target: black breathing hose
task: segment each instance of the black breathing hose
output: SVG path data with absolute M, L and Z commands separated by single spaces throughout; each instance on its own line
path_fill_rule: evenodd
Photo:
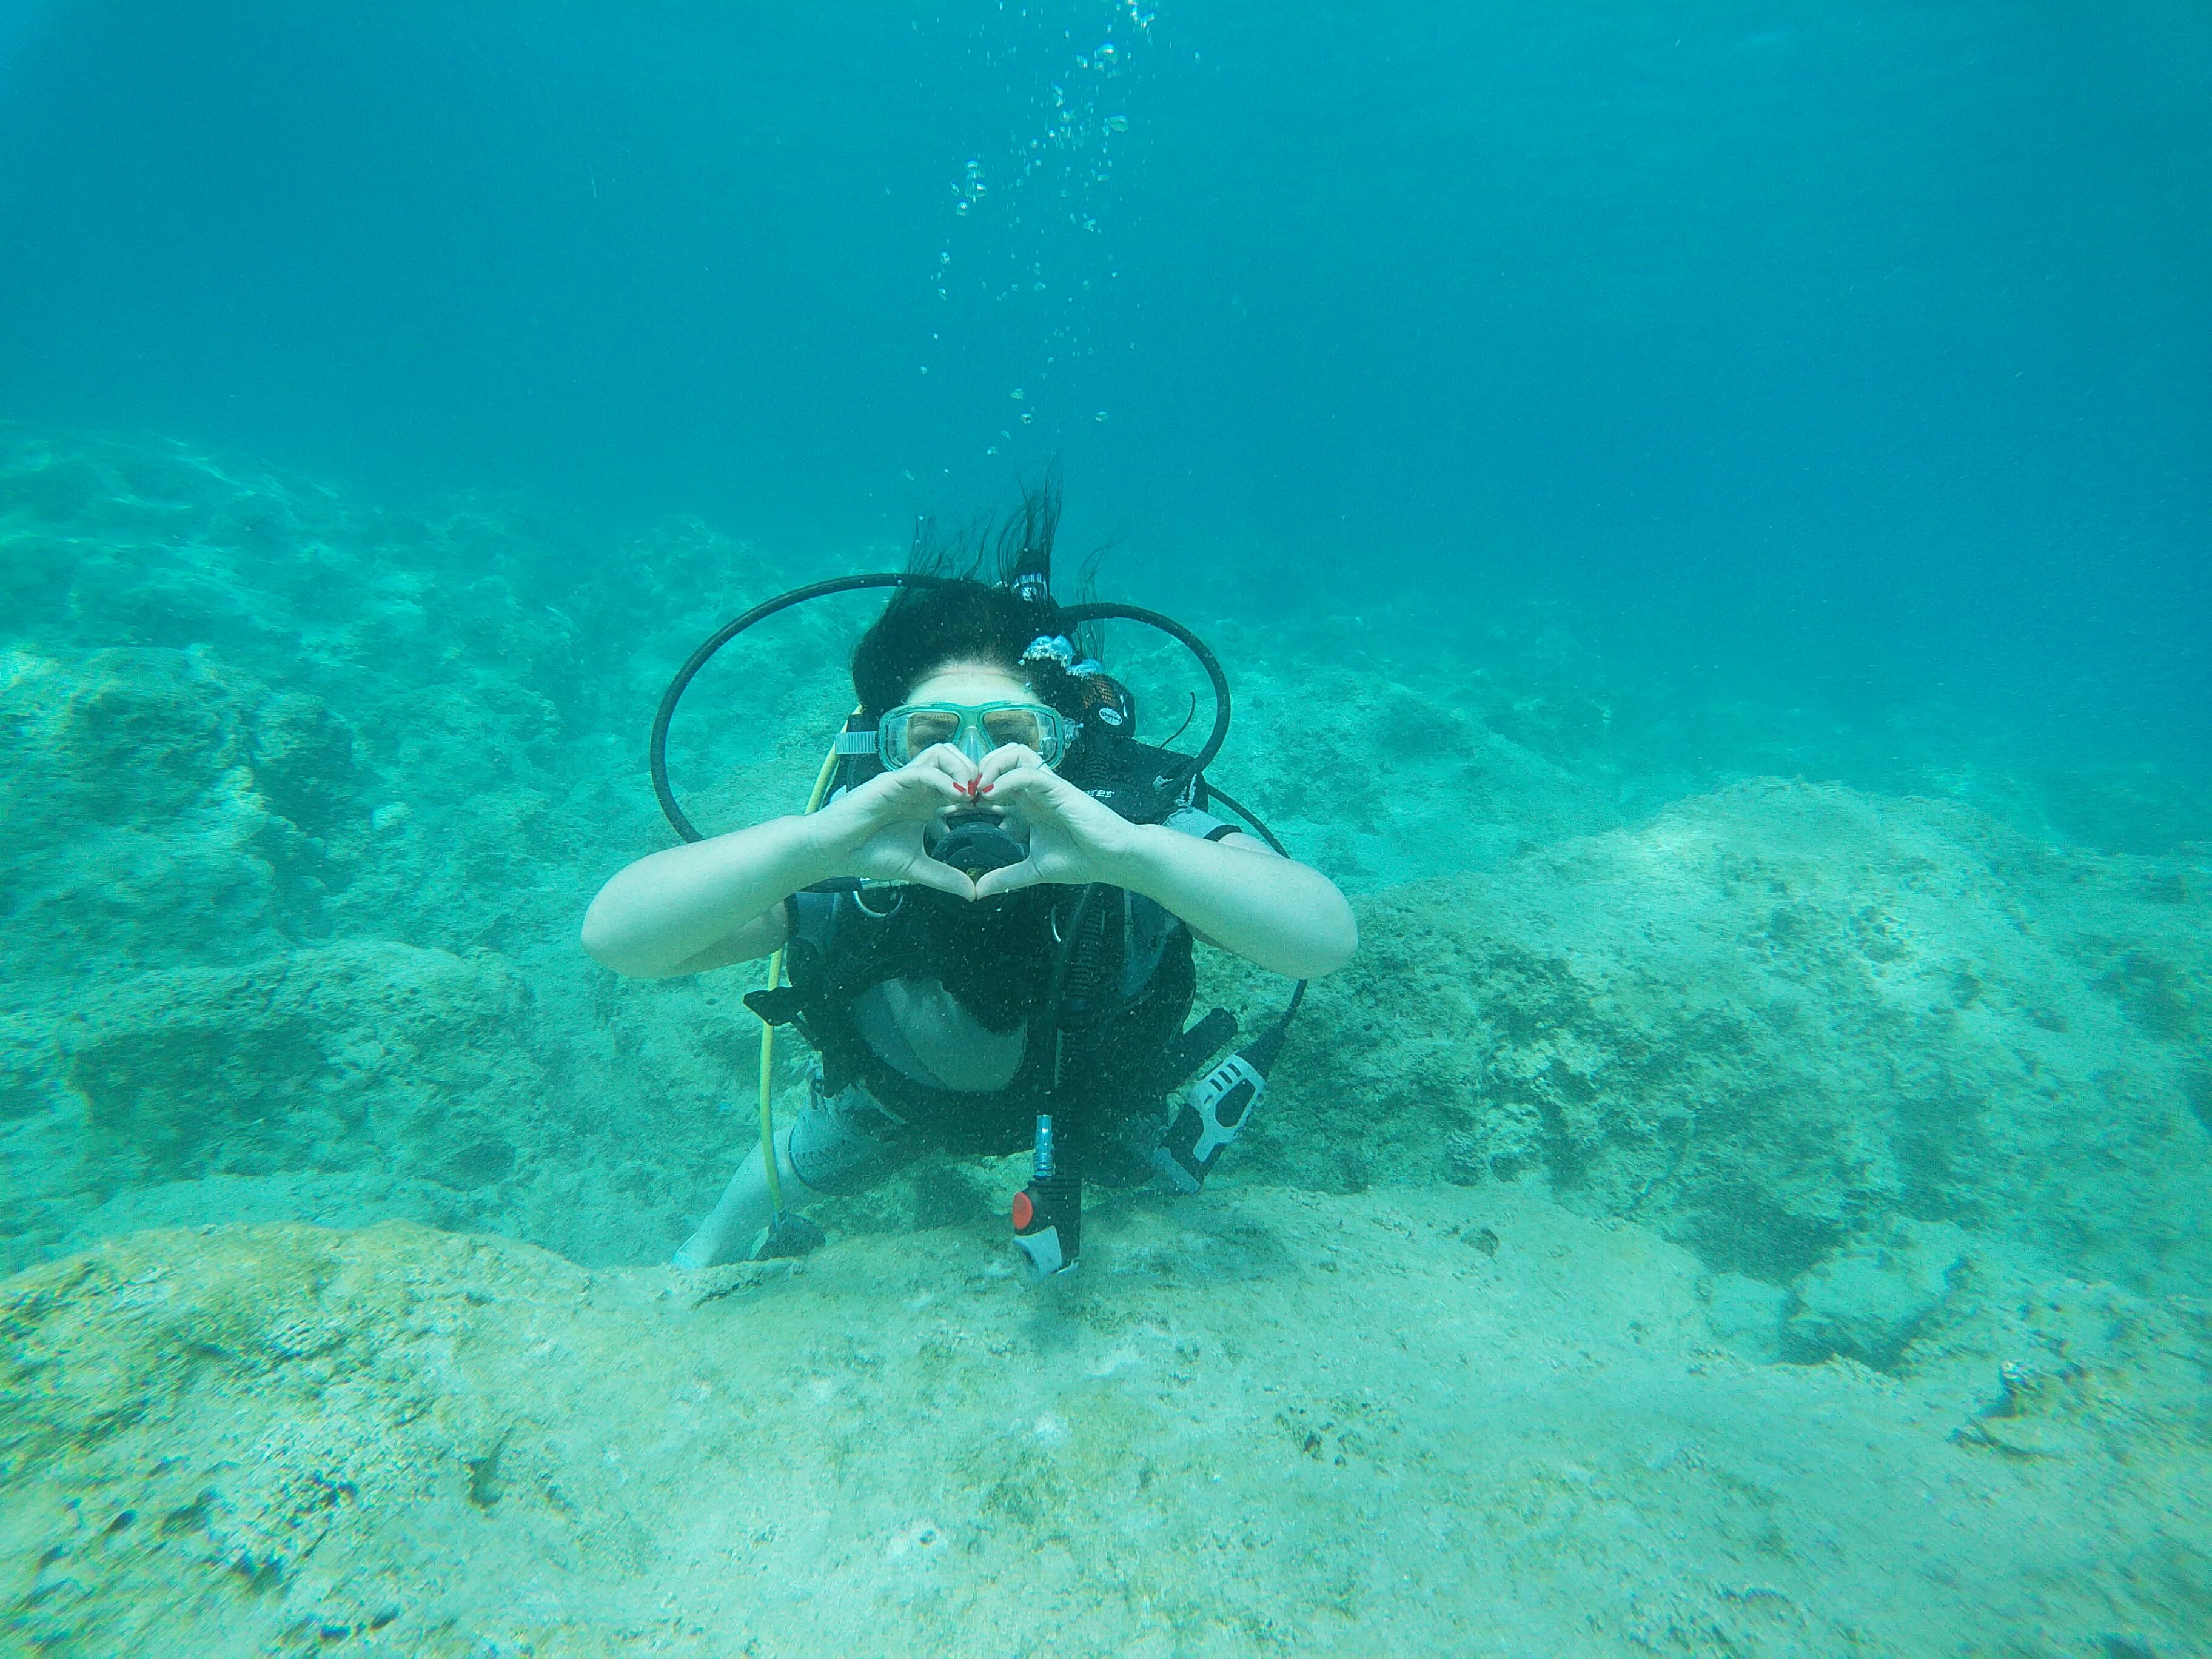
M 666 819 L 686 842 L 705 839 L 678 804 L 668 778 L 665 752 L 669 728 L 678 703 L 693 679 L 723 647 L 757 623 L 792 606 L 833 593 L 890 586 L 945 585 L 948 579 L 904 573 L 872 573 L 830 579 L 795 589 L 750 609 L 703 641 L 678 672 L 664 692 L 655 713 L 648 747 L 649 769 L 656 795 Z
M 955 585 L 955 579 L 916 573 L 870 573 L 829 579 L 797 588 L 748 610 L 705 640 L 678 670 L 662 696 L 655 713 L 648 747 L 649 770 L 658 801 L 668 822 L 684 841 L 696 842 L 705 838 L 677 801 L 667 774 L 666 747 L 670 725 L 685 690 L 719 651 L 752 626 L 793 606 L 830 594 L 878 588 Z M 1091 621 L 1127 619 L 1168 634 L 1191 652 L 1208 676 L 1216 698 L 1215 718 L 1209 737 L 1196 755 L 1179 763 L 1154 787 L 1170 790 L 1197 774 L 1218 755 L 1226 738 L 1231 718 L 1231 696 L 1227 678 L 1209 647 L 1187 628 L 1158 612 L 1136 606 L 1093 602 L 1059 609 L 1055 626 L 1064 631 Z

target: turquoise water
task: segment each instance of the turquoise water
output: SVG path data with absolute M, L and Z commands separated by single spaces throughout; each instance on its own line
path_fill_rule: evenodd
M 1587 6 L 1563 11 L 987 3 L 811 10 L 0 4 L 0 1648 L 34 1654 L 757 1652 L 2181 1655 L 2211 1652 L 2212 1273 L 2212 23 L 2195 7 Z M 1229 665 L 1237 721 L 1214 775 L 1355 898 L 1362 952 L 1312 993 L 1261 1114 L 1201 1196 L 1102 1195 L 1070 1283 L 1023 1283 L 1005 1237 L 1021 1160 L 932 1158 L 861 1196 L 809 1205 L 830 1242 L 803 1263 L 665 1268 L 751 1135 L 757 969 L 622 982 L 576 948 L 581 909 L 609 873 L 669 841 L 644 769 L 644 732 L 666 676 L 714 626 L 795 581 L 900 563 L 919 514 L 948 526 L 1004 510 L 1054 465 L 1100 589 L 1188 621 Z M 671 744 L 678 787 L 710 829 L 794 809 L 849 691 L 838 666 L 871 610 L 849 597 L 767 623 L 702 677 Z M 1159 736 L 1206 701 L 1188 662 L 1118 628 L 1107 649 Z M 1201 995 L 1262 1020 L 1282 986 L 1201 951 Z

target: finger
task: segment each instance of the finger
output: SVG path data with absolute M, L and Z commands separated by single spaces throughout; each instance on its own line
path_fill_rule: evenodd
M 948 744 L 939 744 L 927 750 L 916 759 L 928 758 L 938 771 L 951 780 L 955 789 L 970 800 L 975 798 L 981 788 L 978 763 L 963 752 Z
M 979 798 L 1005 810 L 1018 810 L 1033 822 L 1045 819 L 1065 820 L 1065 797 L 1069 787 L 1046 769 L 1028 766 L 1008 771 L 979 793 Z
M 948 744 L 938 744 L 923 750 L 908 763 L 907 770 L 934 771 L 946 776 L 957 784 L 967 784 L 974 779 L 978 770 L 977 763 L 958 749 Z
M 978 792 L 988 791 L 994 803 L 1015 796 L 1037 801 L 1056 799 L 1068 785 L 1041 764 L 1013 767 L 993 777 L 986 774 Z
M 969 796 L 964 782 L 939 766 L 924 764 L 919 758 L 892 775 L 896 793 L 903 801 L 920 805 L 926 811 L 933 811 L 956 805 Z
M 947 800 L 966 794 L 962 781 L 941 768 L 921 766 L 918 762 L 897 775 L 904 787 Z
M 996 749 L 984 757 L 977 775 L 981 787 L 987 789 L 994 786 L 1000 778 L 1018 770 L 1044 770 L 1042 761 L 1035 750 L 1018 744 L 1010 744 Z
M 1033 860 L 1024 860 L 1022 863 L 987 872 L 975 884 L 975 896 L 979 900 L 1036 885 L 1042 880 L 1042 872 Z

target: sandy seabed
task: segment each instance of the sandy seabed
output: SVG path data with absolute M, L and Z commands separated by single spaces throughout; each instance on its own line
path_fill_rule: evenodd
M 37 1652 L 248 1652 L 335 1645 L 362 1653 L 1243 1654 L 1286 1652 L 1928 1654 L 2202 1650 L 2204 1318 L 2099 1285 L 2024 1283 L 1971 1253 L 1948 1265 L 2006 1309 L 1981 1314 L 1896 1376 L 1840 1359 L 1814 1366 L 1764 1364 L 1756 1320 L 1686 1253 L 1628 1224 L 1580 1218 L 1519 1187 L 1338 1196 L 1253 1188 L 1223 1200 L 1108 1206 L 1077 1278 L 1039 1290 L 1012 1275 L 1002 1239 L 965 1228 L 845 1239 L 799 1265 L 586 1271 L 530 1247 L 392 1224 L 348 1233 L 284 1225 L 134 1235 L 22 1276 L 6 1287 L 10 1474 L 0 1556 L 27 1586 L 11 1619 L 15 1638 Z

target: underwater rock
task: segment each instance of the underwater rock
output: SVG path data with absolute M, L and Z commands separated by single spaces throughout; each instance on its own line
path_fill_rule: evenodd
M 2058 848 L 1958 805 L 1768 780 L 1737 784 L 1624 823 L 1647 802 L 1709 787 L 1680 755 L 1705 744 L 1650 686 L 1621 688 L 1559 617 L 1519 611 L 1469 635 L 1451 617 L 1367 618 L 1327 609 L 1262 621 L 1191 617 L 1236 670 L 1240 726 L 1215 774 L 1363 893 L 1361 957 L 1313 992 L 1264 1109 L 1218 1176 L 1330 1189 L 1537 1181 L 1588 1212 L 1633 1217 L 1695 1246 L 1711 1268 L 1784 1283 L 1891 1217 L 1939 1217 L 2032 1248 L 2070 1273 L 2170 1290 L 2212 1279 L 2203 1196 L 2212 1175 L 2212 886 L 2200 858 L 2118 859 Z M 500 1063 L 442 1092 L 455 1132 L 373 1158 L 355 1135 L 236 1127 L 236 1179 L 274 1183 L 392 1177 L 398 1213 L 451 1192 L 474 1218 L 599 1261 L 654 1259 L 683 1237 L 743 1150 L 757 1025 L 738 1000 L 753 969 L 655 985 L 616 984 L 574 950 L 574 923 L 599 879 L 667 839 L 638 757 L 639 727 L 667 672 L 708 629 L 781 585 L 784 566 L 696 524 L 673 524 L 611 553 L 568 531 L 471 507 L 413 515 L 178 447 L 0 429 L 0 966 L 11 1031 L 0 1127 L 9 1196 L 0 1234 L 52 1246 L 173 1182 L 179 1159 L 120 1152 L 87 1165 L 55 1045 L 149 971 L 258 976 L 283 952 L 381 939 L 472 963 L 495 951 L 538 1012 L 518 1035 L 537 1082 Z M 842 709 L 836 672 L 854 614 L 823 606 L 704 678 L 671 754 L 681 786 L 716 825 L 796 805 Z M 282 1116 L 333 1088 L 322 1042 L 283 1040 L 275 1017 L 239 1036 L 262 1063 L 239 1097 Z M 1207 990 L 1255 1025 L 1280 1006 L 1280 983 L 1204 951 Z M 1170 728 L 1188 665 L 1162 644 L 1117 655 Z M 896 1193 L 839 1208 L 841 1225 L 901 1227 L 945 1202 L 902 1179 Z M 1808 766 L 1803 749 L 1775 748 L 1775 768 Z
M 517 1037 L 527 993 L 496 958 L 466 959 L 392 943 L 357 943 L 292 953 L 241 971 L 185 970 L 143 976 L 80 1004 L 60 1036 L 64 1081 L 84 1107 L 87 1176 L 102 1188 L 172 1181 L 206 1173 L 258 1174 L 297 1167 L 447 1170 L 505 1123 L 520 1120 L 541 1078 Z M 478 1158 L 462 1184 L 477 1184 Z
M 237 690 L 195 654 L 173 649 L 127 648 L 94 651 L 72 665 L 50 661 L 27 665 L 21 655 L 9 677 L 8 707 L 18 760 L 46 775 L 52 814 L 100 825 L 143 825 L 167 818 L 218 787 L 224 775 L 242 760 L 242 705 Z
M 236 1212 L 217 1176 L 258 1181 L 252 1212 L 364 1218 L 364 1194 L 381 1190 L 394 1212 L 477 1225 L 531 1152 L 565 1131 L 542 1107 L 545 1073 L 526 1045 L 530 1000 L 516 975 L 494 957 L 462 957 L 392 943 L 356 943 L 288 953 L 242 969 L 178 969 L 86 984 L 66 1008 L 0 1017 L 0 1259 L 13 1261 L 73 1233 L 100 1209 L 131 1224 L 130 1193 L 163 1193 L 170 1220 L 216 1219 Z
M 310 836 L 320 836 L 340 823 L 358 818 L 359 775 L 355 763 L 353 732 L 319 697 L 303 692 L 286 692 L 267 698 L 254 713 L 252 763 L 257 785 L 273 809 Z
M 1882 1235 L 1837 1253 L 1797 1279 L 1793 1286 L 1798 1304 L 1783 1333 L 1789 1358 L 1813 1363 L 1840 1352 L 1879 1370 L 1890 1366 L 1943 1305 L 1968 1260 L 1969 1240 L 1956 1226 L 1907 1221 L 1887 1227 Z
M 1698 1249 L 1715 1268 L 1784 1283 L 1848 1243 L 1875 1218 L 1937 1217 L 2014 1239 L 2073 1270 L 2177 1291 L 2212 1279 L 2212 1137 L 2198 1109 L 2212 1033 L 2212 883 L 2163 880 L 2185 866 L 2056 850 L 1954 805 L 1767 780 L 1669 805 L 1647 824 L 1546 848 L 1495 875 L 1419 884 L 1360 900 L 1361 953 L 1345 972 L 1315 987 L 1245 1156 L 1258 1177 L 1340 1189 L 1350 1167 L 1380 1182 L 1543 1179 L 1571 1206 L 1645 1219 Z M 1249 1011 L 1267 1006 L 1255 978 L 1224 973 L 1207 988 Z
M 573 933 L 596 883 L 664 843 L 637 728 L 697 639 L 785 580 L 785 568 L 702 527 L 677 525 L 614 552 L 464 507 L 429 518 L 158 446 L 0 433 L 0 1648 L 94 1653 L 2188 1651 L 2211 1617 L 2205 1147 L 2212 1138 L 2212 915 L 2203 855 L 2121 858 L 2064 849 L 1956 805 L 1674 768 L 1565 629 L 1403 651 L 1352 618 L 1215 627 L 1247 720 L 1219 780 L 1363 890 L 1364 952 L 1314 992 L 1264 1110 L 1201 1200 L 1101 1197 L 1076 1282 L 1032 1289 L 1007 1268 L 1008 1164 L 929 1159 L 875 1193 L 817 1206 L 829 1246 L 799 1266 L 590 1271 L 540 1249 L 410 1225 L 315 1231 L 398 1217 L 505 1232 L 599 1262 L 665 1255 L 751 1135 L 751 971 L 618 983 L 583 959 Z M 791 809 L 842 708 L 848 616 L 794 617 L 702 686 L 672 756 L 704 823 Z M 1202 951 L 1208 991 L 1249 1017 L 1282 988 Z
M 2194 1638 L 2185 1564 L 2212 1548 L 2206 1437 L 2189 1373 L 2212 1356 L 2201 1320 L 2105 1287 L 2102 1339 L 2063 1405 L 2072 1455 L 2017 1457 L 1960 1434 L 1948 1394 L 1856 1368 L 1754 1366 L 1711 1346 L 1694 1260 L 1637 1228 L 1577 1218 L 1524 1188 L 1340 1198 L 1255 1188 L 1200 1200 L 1102 1206 L 1079 1281 L 1036 1288 L 1011 1272 L 1000 1224 L 836 1241 L 800 1264 L 589 1272 L 528 1246 L 393 1224 L 350 1234 L 288 1225 L 136 1234 L 0 1284 L 0 1645 L 124 1656 L 279 1651 L 289 1645 L 442 1659 L 485 1652 L 886 1652 L 1455 1651 L 1477 1631 L 1502 1652 L 1644 1651 L 1692 1629 L 1707 1646 L 1802 1659 L 1842 1651 L 1949 1652 L 2008 1637 L 2070 1653 L 2117 1623 L 2176 1653 Z M 1486 1226 L 1506 1248 L 1468 1248 Z
M 1789 1289 L 1735 1273 L 1715 1275 L 1703 1288 L 1707 1325 L 1714 1338 L 1733 1352 L 1760 1363 L 1771 1363 L 1782 1358 L 1784 1320 L 1793 1298 Z
M 124 962 L 143 967 L 264 955 L 285 937 L 312 930 L 325 891 L 343 881 L 317 837 L 356 816 L 350 734 L 318 699 L 303 692 L 271 695 L 198 649 L 121 648 L 52 656 L 21 650 L 0 653 L 0 806 L 10 834 L 0 843 L 0 888 L 15 899 L 22 920 L 0 943 L 0 956 L 22 981 L 73 979 L 92 963 Z

